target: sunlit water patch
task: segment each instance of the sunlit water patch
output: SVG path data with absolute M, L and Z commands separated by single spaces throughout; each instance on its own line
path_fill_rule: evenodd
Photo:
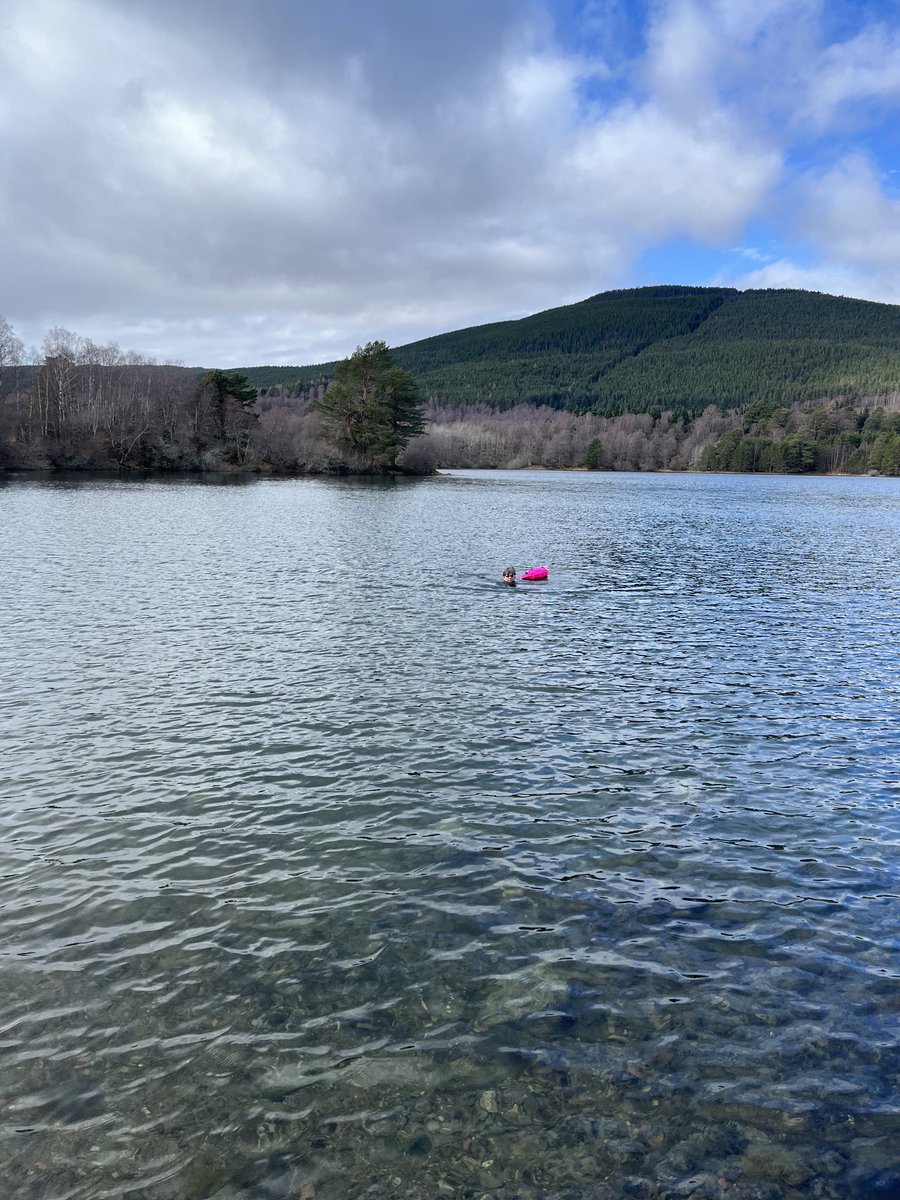
M 0 773 L 0 1195 L 38 1200 L 314 1197 L 673 1198 L 708 1200 L 900 1196 L 900 993 L 897 964 L 900 761 L 900 484 L 896 480 L 463 473 L 415 482 L 271 481 L 211 487 L 197 482 L 11 481 L 0 487 Z M 504 564 L 550 566 L 550 582 L 508 590 L 496 582 Z

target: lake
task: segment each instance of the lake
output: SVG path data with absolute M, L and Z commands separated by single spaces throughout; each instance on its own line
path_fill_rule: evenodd
M 8 477 L 0 486 L 0 988 L 0 1195 L 33 1200 L 189 1200 L 486 1197 L 490 1200 L 892 1198 L 900 1197 L 900 746 L 900 479 L 457 471 L 425 480 L 131 480 Z M 499 586 L 505 564 L 550 567 L 547 584 Z

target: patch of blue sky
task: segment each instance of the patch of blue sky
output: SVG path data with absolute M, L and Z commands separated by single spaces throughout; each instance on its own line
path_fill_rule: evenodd
M 797 139 L 783 150 L 783 161 L 786 178 L 794 178 L 812 172 L 820 172 L 851 156 L 861 157 L 867 160 L 882 180 L 885 191 L 896 193 L 900 186 L 900 124 L 895 110 L 888 114 L 877 113 L 877 118 L 863 119 L 861 115 L 851 128 L 837 123 L 817 137 Z
M 821 7 L 820 17 L 823 40 L 827 43 L 846 41 L 856 36 L 862 29 L 878 23 L 895 24 L 898 16 L 898 8 L 896 0 L 825 0 Z
M 549 0 L 546 9 L 554 25 L 555 41 L 562 51 L 589 68 L 579 81 L 579 95 L 586 112 L 608 107 L 634 94 L 634 84 L 630 68 L 645 54 L 649 5 L 638 0 Z
M 651 4 L 638 0 L 547 0 L 546 8 L 554 23 L 557 41 L 565 51 L 580 55 L 596 55 L 611 66 L 639 58 L 646 49 L 646 37 Z
M 712 246 L 688 237 L 673 239 L 646 249 L 635 262 L 633 284 L 639 286 L 673 283 L 696 286 L 725 286 L 745 275 L 787 257 L 800 268 L 814 265 L 814 256 L 808 247 L 799 242 L 785 243 L 773 226 L 763 223 L 753 223 L 744 230 L 741 236 L 726 245 Z
M 689 237 L 668 240 L 645 250 L 635 264 L 633 272 L 635 286 L 644 286 L 668 284 L 674 282 L 689 286 L 706 286 L 734 264 L 736 256 L 734 249 L 707 246 Z

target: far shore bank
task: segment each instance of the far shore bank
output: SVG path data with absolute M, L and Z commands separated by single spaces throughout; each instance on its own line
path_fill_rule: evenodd
M 0 480 L 22 477 L 30 479 L 74 479 L 90 477 L 139 482 L 157 480 L 201 479 L 207 482 L 249 482 L 262 480 L 319 479 L 346 479 L 411 480 L 431 478 L 454 471 L 477 471 L 487 473 L 527 472 L 548 474 L 561 473 L 599 476 L 631 474 L 648 475 L 691 475 L 758 476 L 796 478 L 870 478 L 887 479 L 899 477 L 878 471 L 852 472 L 845 471 L 813 472 L 707 470 L 692 468 L 667 468 L 626 470 L 589 468 L 583 466 L 549 467 L 541 465 L 472 467 L 460 465 L 437 467 L 430 471 L 416 471 L 399 468 L 387 471 L 283 469 L 230 467 L 207 470 L 156 470 L 143 468 L 26 466 L 0 467 Z

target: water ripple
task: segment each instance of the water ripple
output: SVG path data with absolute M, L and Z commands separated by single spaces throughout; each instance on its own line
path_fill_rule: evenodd
M 292 481 L 213 489 L 183 482 L 16 482 L 0 490 L 2 791 L 0 795 L 0 1140 L 5 1166 L 1 1193 L 30 1200 L 488 1196 L 496 1200 L 598 1197 L 864 1198 L 896 1192 L 900 1062 L 899 955 L 900 488 L 895 481 L 465 473 L 420 482 Z M 503 563 L 549 562 L 550 583 L 510 591 L 494 584 Z

